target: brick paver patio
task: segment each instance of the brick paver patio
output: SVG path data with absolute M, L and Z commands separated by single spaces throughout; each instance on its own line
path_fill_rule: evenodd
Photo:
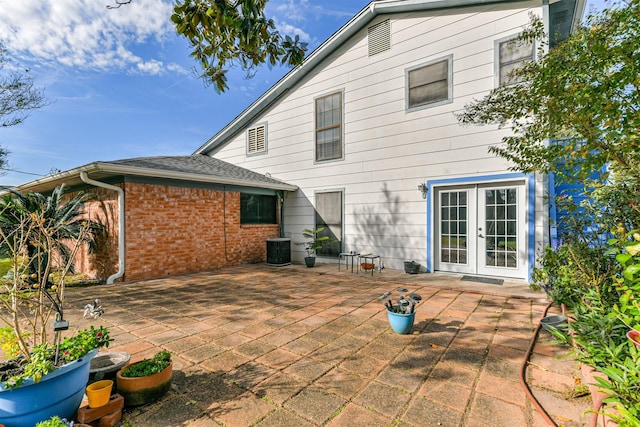
M 531 293 L 523 283 L 500 286 L 460 281 L 459 277 L 434 274 L 407 275 L 403 272 L 386 270 L 374 276 L 337 271 L 337 265 L 271 267 L 263 265 L 244 265 L 208 273 L 108 286 L 68 289 L 68 317 L 98 296 L 107 312 L 96 322 L 110 327 L 115 340 L 109 350 L 130 352 L 134 362 L 165 348 L 173 353 L 174 368 L 172 389 L 160 402 L 126 410 L 122 426 L 367 426 L 541 426 L 548 425 L 528 401 L 517 377 L 535 327 L 546 304 L 543 294 Z M 587 426 L 587 400 L 568 397 L 576 382 L 578 366 L 570 359 L 555 357 L 567 351 L 554 345 L 546 333 L 540 335 L 527 371 L 531 388 L 558 425 Z M 398 336 L 389 328 L 386 312 L 377 296 L 400 287 L 419 293 L 425 299 L 418 309 L 412 334 Z

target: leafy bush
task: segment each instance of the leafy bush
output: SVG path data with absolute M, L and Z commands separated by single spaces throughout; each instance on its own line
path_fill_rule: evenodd
M 70 425 L 69 423 L 57 416 L 54 416 L 49 419 L 44 421 L 38 422 L 35 427 L 69 427 Z
M 134 364 L 123 370 L 122 375 L 124 377 L 142 377 L 152 375 L 160 372 L 169 366 L 171 359 L 171 353 L 165 350 L 162 350 L 154 355 L 151 359 L 146 359 Z

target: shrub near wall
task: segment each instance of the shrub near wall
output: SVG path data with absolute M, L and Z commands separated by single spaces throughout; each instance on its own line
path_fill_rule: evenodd
M 262 262 L 266 260 L 266 239 L 280 236 L 278 224 L 244 226 L 240 224 L 240 193 L 208 189 L 133 183 L 125 183 L 126 203 L 126 265 L 125 280 L 135 280 L 211 270 L 230 265 Z

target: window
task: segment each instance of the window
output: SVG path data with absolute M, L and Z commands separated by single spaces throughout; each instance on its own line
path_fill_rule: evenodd
M 521 82 L 521 80 L 510 76 L 510 73 L 521 66 L 526 61 L 530 61 L 534 60 L 534 43 L 521 40 L 512 37 L 508 39 L 498 40 L 496 43 L 496 61 L 498 85 L 509 85 Z
M 315 109 L 316 145 L 315 149 L 316 161 L 322 161 L 342 158 L 342 92 L 335 93 L 315 99 Z
M 241 224 L 277 224 L 277 200 L 275 195 L 263 195 L 240 193 L 240 201 L 241 207 L 240 216 Z
M 266 151 L 266 125 L 262 124 L 247 130 L 247 153 L 250 154 L 261 153 Z
M 328 192 L 316 193 L 316 228 L 324 227 L 325 229 L 318 236 L 329 236 L 331 243 L 325 243 L 322 249 L 316 253 L 321 256 L 338 257 L 342 247 L 343 217 L 343 195 L 342 191 L 337 191 L 333 192 Z
M 451 102 L 452 96 L 452 56 L 423 65 L 408 70 L 407 75 L 407 108 L 410 109 L 419 107 L 440 105 L 444 103 Z
M 368 28 L 368 57 L 385 51 L 390 50 L 390 21 L 388 20 L 383 21 Z

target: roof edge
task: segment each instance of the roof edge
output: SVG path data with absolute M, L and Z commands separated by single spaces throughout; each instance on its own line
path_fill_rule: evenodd
M 27 190 L 45 185 L 55 185 L 55 183 L 71 178 L 79 177 L 80 173 L 84 172 L 88 174 L 98 172 L 116 175 L 144 176 L 148 177 L 216 184 L 231 185 L 253 187 L 259 187 L 273 190 L 296 191 L 299 187 L 282 182 L 281 184 L 264 182 L 258 183 L 254 181 L 238 179 L 222 178 L 215 176 L 206 176 L 201 174 L 180 172 L 114 164 L 102 162 L 94 162 L 89 164 L 85 165 L 29 182 L 16 188 L 20 190 Z

